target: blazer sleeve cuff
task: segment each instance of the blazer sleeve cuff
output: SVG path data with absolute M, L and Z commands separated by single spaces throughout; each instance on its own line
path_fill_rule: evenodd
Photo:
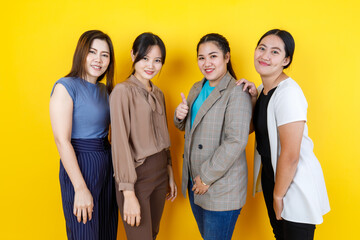
M 175 113 L 174 112 L 174 116 L 173 120 L 174 124 L 179 130 L 183 131 L 185 128 L 185 122 L 186 118 L 185 118 L 181 120 L 177 118 Z
M 177 124 L 181 124 L 184 120 L 185 119 L 182 120 L 178 119 L 174 113 L 174 123 Z
M 202 173 L 200 173 L 200 178 L 204 184 L 205 183 L 206 185 L 210 185 L 215 181 L 207 177 Z

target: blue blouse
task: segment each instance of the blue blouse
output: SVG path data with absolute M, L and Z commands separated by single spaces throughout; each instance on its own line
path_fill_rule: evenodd
M 194 102 L 192 106 L 191 113 L 191 129 L 192 127 L 192 126 L 198 111 L 207 98 L 210 94 L 215 88 L 216 87 L 211 87 L 208 80 L 206 80 L 198 96 Z
M 51 94 L 52 95 L 56 84 L 62 84 L 66 89 L 73 101 L 73 110 L 72 131 L 71 138 L 78 139 L 103 138 L 107 136 L 108 134 L 110 119 L 109 96 L 105 84 L 99 83 L 93 84 L 77 77 L 66 77 L 58 80 L 54 85 Z

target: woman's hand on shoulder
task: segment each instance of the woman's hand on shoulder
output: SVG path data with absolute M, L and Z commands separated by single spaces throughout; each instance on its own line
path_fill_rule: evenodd
M 77 217 L 77 221 L 79 222 L 83 221 L 84 224 L 92 219 L 92 214 L 94 205 L 93 200 L 93 198 L 90 192 L 86 186 L 83 186 L 76 189 L 75 190 L 74 203 L 73 214 Z
M 140 205 L 134 191 L 126 190 L 127 191 L 123 191 L 124 198 L 123 217 L 125 222 L 132 226 L 139 226 L 140 224 L 141 219 L 140 210 Z
M 169 190 L 166 196 L 167 201 L 168 200 L 171 200 L 172 202 L 176 199 L 177 195 L 177 186 L 174 180 L 173 172 L 172 170 L 172 166 L 170 165 L 166 166 L 168 167 L 169 183 Z
M 239 80 L 236 82 L 236 86 L 237 84 L 238 86 L 244 83 L 243 90 L 244 91 L 248 91 L 251 97 L 256 99 L 258 95 L 258 92 L 256 87 L 254 83 L 247 80 L 243 78 Z
M 187 102 L 184 94 L 182 93 L 181 92 L 182 101 L 177 107 L 175 111 L 176 117 L 177 119 L 181 120 L 185 119 L 186 115 L 187 116 L 189 108 L 187 104 Z

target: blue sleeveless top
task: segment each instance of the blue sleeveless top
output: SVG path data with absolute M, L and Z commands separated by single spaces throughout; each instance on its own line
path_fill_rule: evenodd
M 58 80 L 54 85 L 51 94 L 52 95 L 56 84 L 62 84 L 66 89 L 73 101 L 73 110 L 72 131 L 71 138 L 76 139 L 105 138 L 108 134 L 110 119 L 109 97 L 105 84 L 99 83 L 93 84 L 77 77 L 66 77 Z

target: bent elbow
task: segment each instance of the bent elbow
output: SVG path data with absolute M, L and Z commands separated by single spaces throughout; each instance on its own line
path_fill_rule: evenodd
M 299 162 L 300 154 L 299 152 L 282 152 L 280 157 L 285 164 L 289 166 L 297 166 L 298 162 Z
M 297 166 L 299 161 L 300 155 L 298 154 L 291 154 L 288 158 L 288 163 L 293 166 Z

